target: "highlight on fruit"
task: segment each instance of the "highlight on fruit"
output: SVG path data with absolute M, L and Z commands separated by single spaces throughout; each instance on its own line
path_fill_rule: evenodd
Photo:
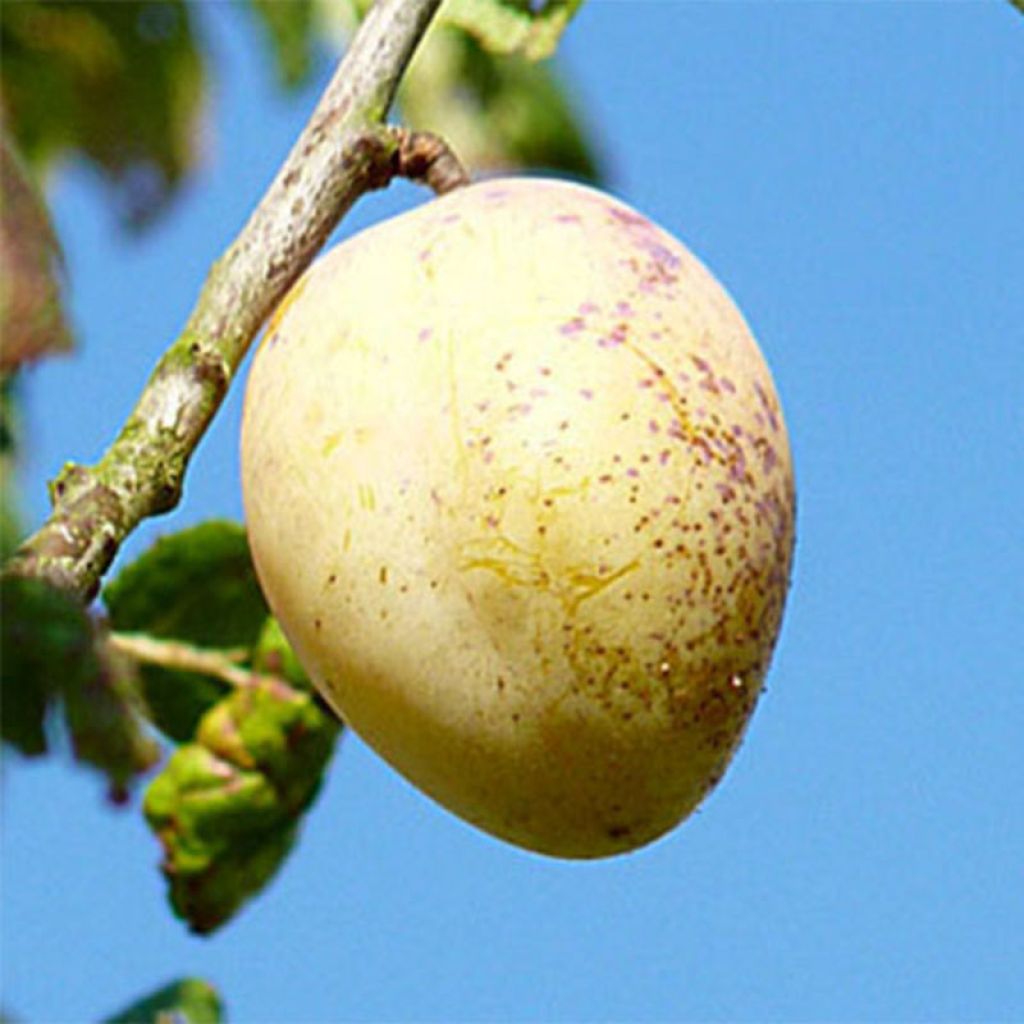
M 722 287 L 680 242 L 616 198 L 572 183 L 526 178 L 484 181 L 455 191 L 348 239 L 321 258 L 294 287 L 267 328 L 248 381 L 241 442 L 244 503 L 254 561 L 270 605 L 321 694 L 363 739 L 420 790 L 473 825 L 526 849 L 567 858 L 596 858 L 635 849 L 666 833 L 690 814 L 725 772 L 756 704 L 782 620 L 794 542 L 794 479 L 786 426 L 771 374 L 744 320 Z

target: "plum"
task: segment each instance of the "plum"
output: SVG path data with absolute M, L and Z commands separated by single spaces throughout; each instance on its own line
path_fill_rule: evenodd
M 620 201 L 594 189 L 556 180 L 518 178 L 480 181 L 348 238 L 318 261 L 291 291 L 265 332 L 247 387 L 242 436 L 243 499 L 254 560 L 269 603 L 315 684 L 348 725 L 414 785 L 468 822 L 529 850 L 572 859 L 613 855 L 647 844 L 685 819 L 723 774 L 755 706 L 781 623 L 794 543 L 794 481 L 786 429 L 771 374 L 744 320 L 720 285 L 681 243 Z

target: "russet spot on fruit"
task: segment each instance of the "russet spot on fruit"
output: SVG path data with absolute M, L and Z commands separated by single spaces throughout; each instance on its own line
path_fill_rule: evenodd
M 755 704 L 780 626 L 794 539 L 794 485 L 786 430 L 769 371 L 741 316 L 717 282 L 680 243 L 621 202 L 591 189 L 557 181 L 510 179 L 474 184 L 365 231 L 328 252 L 295 286 L 268 328 L 248 382 L 242 437 L 244 499 L 253 554 L 269 603 L 321 693 L 362 738 L 425 793 L 478 827 L 528 849 L 565 857 L 600 857 L 633 849 L 665 833 L 690 813 L 725 771 Z

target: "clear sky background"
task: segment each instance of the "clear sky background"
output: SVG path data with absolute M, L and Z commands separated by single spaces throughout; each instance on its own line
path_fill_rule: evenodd
M 3 778 L 3 1004 L 30 1022 L 94 1021 L 173 976 L 199 974 L 219 985 L 235 1022 L 423 1021 L 1024 1020 L 1024 19 L 1005 3 L 655 3 L 591 1 L 569 33 L 563 54 L 580 102 L 610 164 L 612 189 L 685 240 L 721 277 L 751 322 L 776 376 L 793 438 L 800 502 L 795 573 L 786 620 L 765 695 L 732 769 L 698 814 L 670 836 L 637 854 L 598 863 L 564 863 L 526 854 L 476 832 L 421 796 L 349 735 L 294 855 L 270 890 L 213 939 L 191 938 L 166 909 L 156 844 L 136 811 L 111 813 L 94 778 L 61 761 L 10 764 Z M 53 197 L 67 251 L 80 352 L 37 369 L 29 382 L 26 500 L 35 519 L 45 510 L 44 482 L 66 458 L 93 460 L 113 435 L 158 355 L 182 324 L 207 267 L 237 231 L 297 132 L 317 93 L 281 99 L 239 18 L 213 10 L 205 23 L 220 59 L 207 163 L 172 213 L 139 241 L 119 235 L 89 173 L 67 174 Z M 129 556 L 164 532 L 213 516 L 241 517 L 236 450 L 241 388 L 236 389 L 193 464 L 181 510 L 140 530 Z M 405 184 L 360 202 L 344 234 L 427 197 Z

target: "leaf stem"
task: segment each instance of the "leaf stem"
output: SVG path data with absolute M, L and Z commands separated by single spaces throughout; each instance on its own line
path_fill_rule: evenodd
M 281 682 L 275 677 L 261 675 L 239 665 L 239 650 L 215 650 L 200 648 L 181 642 L 158 639 L 146 633 L 111 632 L 107 637 L 107 643 L 115 651 L 134 660 L 174 670 L 191 672 L 219 679 L 235 687 L 250 687 L 263 679 L 271 680 L 278 686 Z
M 442 0 L 377 0 L 361 25 L 303 131 L 241 233 L 211 269 L 185 327 L 160 360 L 117 438 L 94 466 L 67 464 L 51 485 L 52 516 L 13 556 L 6 572 L 42 578 L 89 601 L 125 538 L 145 518 L 169 511 L 177 505 L 189 459 L 215 415 L 244 356 L 265 320 L 311 261 L 349 208 L 364 192 L 384 186 L 403 169 L 398 154 L 401 139 L 382 125 L 401 77 Z

